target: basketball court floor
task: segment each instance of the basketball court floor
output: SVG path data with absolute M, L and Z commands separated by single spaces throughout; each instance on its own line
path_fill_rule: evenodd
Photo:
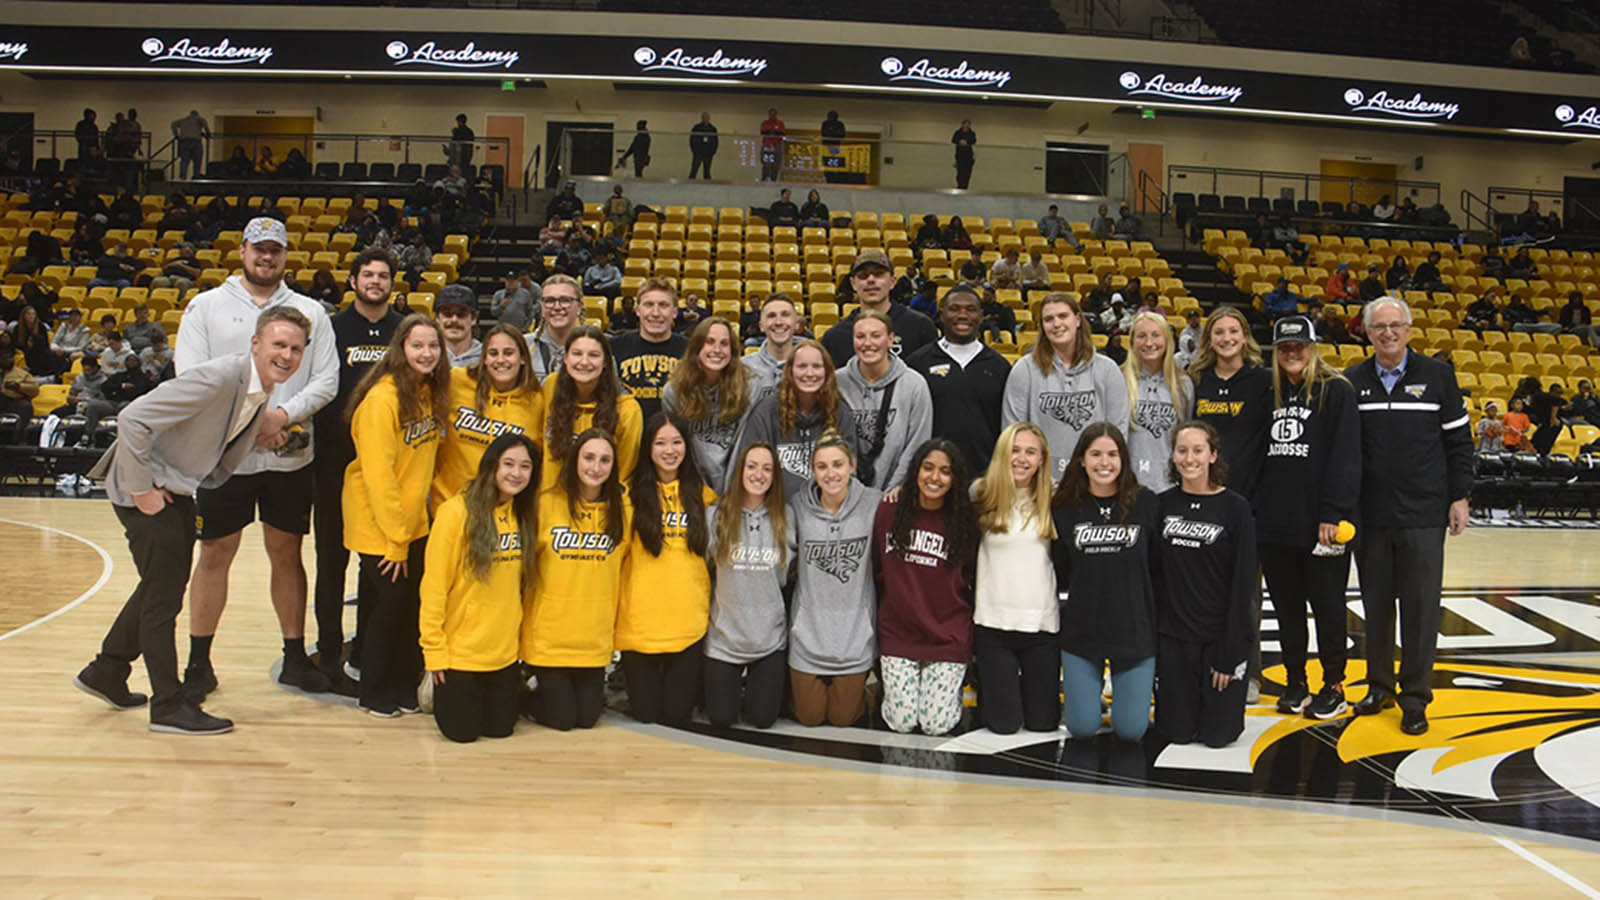
M 70 686 L 135 581 L 124 539 L 106 501 L 0 498 L 0 734 L 0 896 L 325 897 L 609 896 L 1002 897 L 1063 894 L 1122 897 L 1301 896 L 1600 897 L 1600 534 L 1586 530 L 1475 528 L 1448 544 L 1444 625 L 1429 734 L 1412 739 L 1398 731 L 1398 713 L 1321 723 L 1273 714 L 1269 698 L 1251 712 L 1241 742 L 1222 751 L 1166 746 L 1152 734 L 1141 747 L 1073 747 L 1058 735 L 906 737 L 875 728 L 803 729 L 788 721 L 767 732 L 640 726 L 611 711 L 593 731 L 559 734 L 521 722 L 510 739 L 452 746 L 423 715 L 386 721 L 278 686 L 270 675 L 280 651 L 259 537 L 251 529 L 234 569 L 230 603 L 213 653 L 221 685 L 206 708 L 237 721 L 234 734 L 195 739 L 148 733 L 145 711 L 115 713 Z M 1262 629 L 1270 683 L 1274 678 L 1275 623 L 1270 605 Z M 1353 682 L 1361 676 L 1359 604 L 1352 595 Z

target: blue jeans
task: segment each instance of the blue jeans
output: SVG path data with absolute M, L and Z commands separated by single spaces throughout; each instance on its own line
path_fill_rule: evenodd
M 1135 660 L 1110 660 L 1113 695 L 1111 719 L 1114 732 L 1120 740 L 1140 741 L 1149 726 L 1151 701 L 1155 671 L 1154 656 Z M 1106 660 L 1091 660 L 1061 651 L 1062 686 L 1064 701 L 1064 724 L 1073 738 L 1090 738 L 1097 732 L 1101 723 L 1100 709 L 1102 681 Z

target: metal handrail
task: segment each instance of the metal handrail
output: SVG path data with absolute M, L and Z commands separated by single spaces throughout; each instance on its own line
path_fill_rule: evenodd
M 1397 195 L 1403 189 L 1413 189 L 1433 192 L 1436 202 L 1442 202 L 1442 186 L 1440 182 L 1420 181 L 1399 178 L 1389 179 L 1325 175 L 1318 173 L 1296 172 L 1173 164 L 1168 166 L 1168 184 L 1170 193 L 1173 189 L 1174 176 L 1178 174 L 1210 177 L 1212 190 L 1193 192 L 1219 194 L 1219 180 L 1224 177 L 1254 178 L 1257 182 L 1256 196 L 1266 196 L 1266 181 L 1300 181 L 1302 185 L 1301 199 L 1309 199 L 1311 184 L 1329 183 L 1346 185 L 1353 191 L 1356 186 L 1375 185 L 1392 186 Z
M 1163 190 L 1158 179 L 1153 176 L 1145 169 L 1139 169 L 1137 183 L 1138 202 L 1135 206 L 1137 211 L 1142 212 L 1144 208 L 1144 201 L 1150 198 L 1150 188 L 1153 186 L 1157 202 L 1158 222 L 1158 233 L 1164 236 L 1164 228 L 1167 215 L 1171 211 L 1170 196 L 1167 191 Z

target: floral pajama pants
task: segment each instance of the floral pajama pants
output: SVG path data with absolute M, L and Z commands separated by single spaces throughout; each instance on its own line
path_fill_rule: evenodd
M 881 711 L 884 720 L 895 732 L 908 733 L 919 727 L 926 734 L 935 735 L 947 733 L 960 721 L 962 690 L 966 667 L 964 663 L 942 662 L 923 662 L 884 654 L 880 657 L 883 688 Z

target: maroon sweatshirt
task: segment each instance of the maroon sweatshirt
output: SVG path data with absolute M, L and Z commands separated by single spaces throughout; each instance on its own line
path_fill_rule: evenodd
M 919 510 L 911 532 L 911 547 L 904 552 L 894 547 L 892 535 L 895 504 L 880 502 L 874 521 L 872 552 L 879 599 L 877 623 L 879 653 L 924 662 L 969 663 L 971 655 L 974 596 L 972 565 L 953 565 L 950 560 L 961 557 L 948 543 L 943 512 Z M 905 498 L 904 502 L 916 502 L 914 498 Z

